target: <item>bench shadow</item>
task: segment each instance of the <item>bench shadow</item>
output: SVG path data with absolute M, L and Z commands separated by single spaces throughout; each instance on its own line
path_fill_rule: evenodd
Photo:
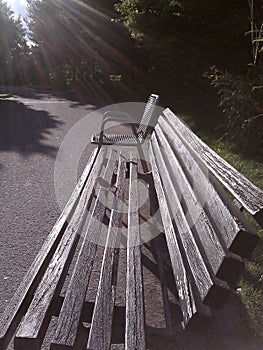
M 0 151 L 6 151 L 13 150 L 25 155 L 33 153 L 40 153 L 47 154 L 55 157 L 56 147 L 48 145 L 45 141 L 53 128 L 57 128 L 62 123 L 45 111 L 34 110 L 20 102 L 14 101 L 12 100 L 0 99 Z

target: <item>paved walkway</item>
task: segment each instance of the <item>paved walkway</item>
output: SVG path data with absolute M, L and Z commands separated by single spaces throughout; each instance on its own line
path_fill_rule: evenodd
M 60 210 L 56 199 L 54 187 L 54 168 L 58 150 L 67 132 L 80 120 L 96 108 L 93 104 L 79 104 L 73 101 L 46 94 L 35 94 L 31 91 L 17 88 L 12 92 L 6 93 L 0 88 L 0 260 L 0 313 L 5 307 L 6 302 L 10 299 L 49 232 L 58 217 Z

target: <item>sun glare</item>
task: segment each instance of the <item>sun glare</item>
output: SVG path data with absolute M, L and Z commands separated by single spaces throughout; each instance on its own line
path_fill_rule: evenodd
M 27 0 L 6 0 L 7 3 L 11 5 L 15 5 L 20 4 L 26 6 L 27 2 Z
M 26 10 L 27 0 L 5 0 L 8 5 L 10 6 L 11 10 L 13 10 L 16 15 L 25 15 Z

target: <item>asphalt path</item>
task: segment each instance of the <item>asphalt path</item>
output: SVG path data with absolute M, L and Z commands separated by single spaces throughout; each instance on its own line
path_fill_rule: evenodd
M 81 120 L 97 108 L 99 104 L 89 103 L 80 103 L 76 101 L 44 93 L 36 94 L 30 90 L 16 88 L 14 92 L 5 93 L 4 89 L 0 89 L 0 260 L 0 313 L 2 312 L 18 286 L 59 215 L 60 209 L 55 193 L 54 178 L 54 169 L 57 155 L 61 144 L 70 130 Z M 89 131 L 87 137 L 87 145 L 89 141 Z

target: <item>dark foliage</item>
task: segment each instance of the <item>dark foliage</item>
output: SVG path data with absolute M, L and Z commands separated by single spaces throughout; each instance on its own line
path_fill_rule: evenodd
M 0 52 L 0 84 L 5 84 L 16 83 L 23 79 L 23 61 L 28 53 L 28 48 L 26 43 L 25 34 L 26 34 L 22 24 L 21 18 L 15 18 L 13 13 L 8 6 L 3 0 L 0 0 L 0 41 L 1 45 Z
M 103 89 L 119 97 L 143 90 L 154 90 L 171 99 L 180 86 L 190 94 L 212 96 L 208 80 L 204 78 L 204 72 L 208 72 L 211 66 L 218 67 L 206 75 L 219 93 L 220 103 L 226 116 L 222 130 L 235 138 L 240 135 L 259 147 L 262 136 L 260 125 L 262 118 L 262 57 L 262 29 L 263 9 L 261 0 L 252 1 L 242 0 L 223 1 L 211 0 L 97 0 L 64 1 L 50 0 L 28 0 L 27 13 L 28 36 L 33 43 L 30 51 L 26 43 L 26 36 L 20 19 L 15 19 L 13 14 L 4 2 L 0 0 L 0 40 L 5 44 L 0 53 L 1 69 L 1 81 L 9 83 L 37 84 L 59 88 L 79 89 L 83 91 Z
M 232 137 L 234 141 L 241 143 L 245 148 L 249 148 L 251 152 L 258 154 L 262 154 L 263 144 L 263 82 L 259 73 L 256 67 L 253 67 L 250 76 L 242 76 L 236 75 L 226 72 L 222 72 L 215 68 L 211 68 L 211 70 L 206 76 L 210 79 L 211 83 L 218 91 L 220 98 L 220 104 L 226 117 L 225 123 L 223 126 L 223 130 L 228 139 Z

